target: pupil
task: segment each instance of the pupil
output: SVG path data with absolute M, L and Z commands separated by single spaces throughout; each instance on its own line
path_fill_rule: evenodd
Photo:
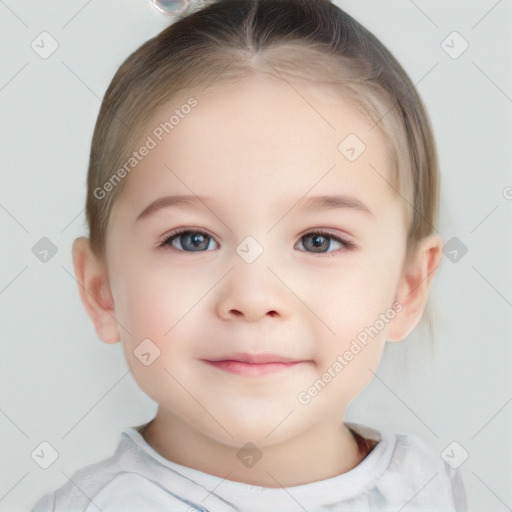
M 203 240 L 201 239 L 203 239 L 202 235 L 198 234 L 196 234 L 192 236 L 192 243 L 197 246 L 201 244 Z
M 312 248 L 315 249 L 326 249 L 328 245 L 328 241 L 326 236 L 320 234 L 315 236 L 310 239 L 312 242 Z

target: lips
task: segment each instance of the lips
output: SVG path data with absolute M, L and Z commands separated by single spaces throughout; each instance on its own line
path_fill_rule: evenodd
M 253 364 L 282 363 L 288 363 L 299 362 L 292 358 L 276 354 L 268 353 L 253 354 L 243 353 L 235 353 L 220 357 L 210 360 L 211 361 L 235 361 Z
M 235 374 L 246 376 L 260 376 L 293 368 L 308 362 L 305 360 L 298 360 L 277 354 L 267 353 L 254 354 L 240 353 L 235 353 L 213 359 L 207 359 L 203 360 L 208 364 L 220 370 Z

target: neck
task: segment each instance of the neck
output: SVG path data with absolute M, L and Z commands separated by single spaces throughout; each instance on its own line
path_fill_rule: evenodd
M 165 458 L 178 464 L 188 467 L 222 478 L 262 487 L 291 487 L 331 478 L 351 470 L 359 464 L 366 454 L 360 452 L 358 445 L 352 434 L 342 422 L 324 422 L 283 442 L 261 446 L 254 448 L 248 445 L 243 448 L 222 443 L 206 436 L 169 412 L 159 409 L 157 416 L 141 432 L 146 442 Z

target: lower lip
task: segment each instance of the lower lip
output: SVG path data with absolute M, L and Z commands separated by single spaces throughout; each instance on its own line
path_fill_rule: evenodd
M 231 373 L 244 376 L 260 376 L 281 371 L 295 367 L 301 364 L 301 362 L 280 362 L 258 363 L 250 363 L 232 360 L 223 360 L 221 361 L 205 361 L 210 365 L 221 370 Z

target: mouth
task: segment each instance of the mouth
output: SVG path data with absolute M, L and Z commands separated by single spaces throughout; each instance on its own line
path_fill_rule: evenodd
M 275 354 L 263 353 L 265 354 L 249 354 L 240 353 L 223 356 L 217 359 L 203 359 L 204 362 L 218 369 L 226 372 L 243 376 L 260 376 L 291 369 L 310 362 L 306 360 L 296 360 Z

